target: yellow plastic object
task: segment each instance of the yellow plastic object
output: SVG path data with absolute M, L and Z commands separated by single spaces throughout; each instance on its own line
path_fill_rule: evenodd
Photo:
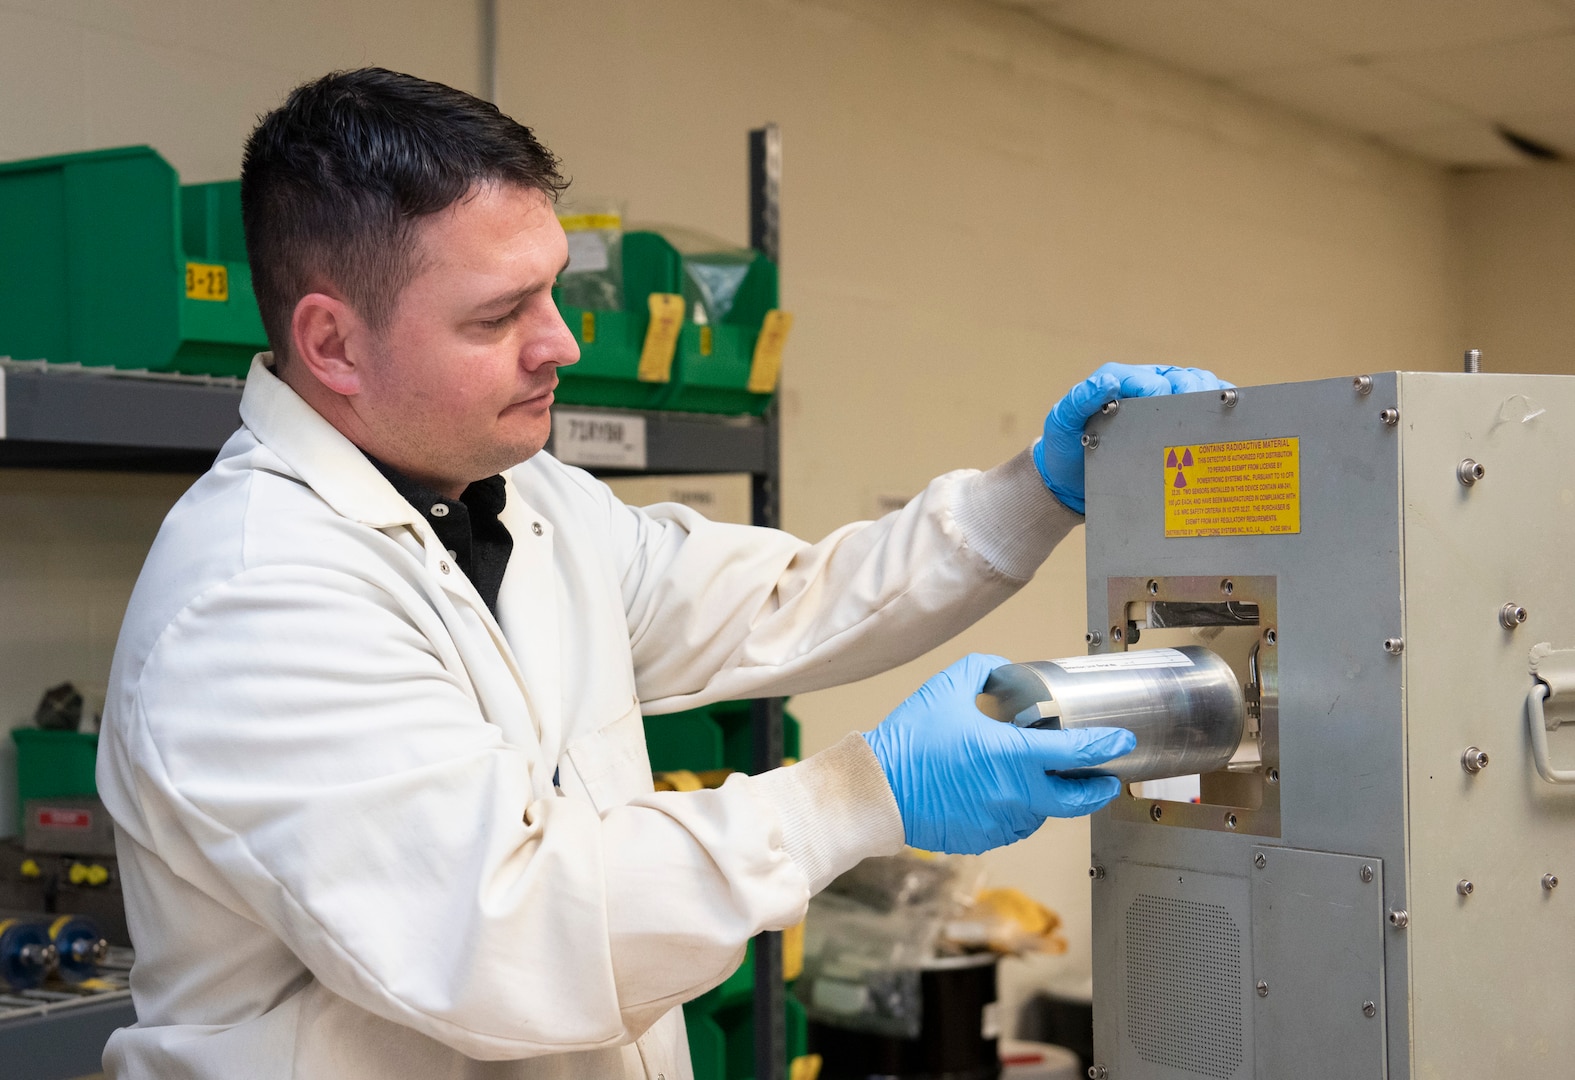
M 672 770 L 655 774 L 655 780 L 658 785 L 658 790 L 668 790 L 685 792 L 702 790 L 705 786 L 697 774 L 689 770 Z
M 97 864 L 85 864 L 77 862 L 71 865 L 68 872 L 68 878 L 72 885 L 96 887 L 105 884 L 109 878 L 109 871 L 104 867 Z
M 42 870 L 37 861 L 31 858 L 27 858 L 21 864 L 19 870 L 21 875 L 24 879 L 35 880 L 42 876 Z
M 818 1080 L 823 1066 L 823 1060 L 820 1054 L 808 1054 L 793 1059 L 789 1068 L 789 1080 Z
M 801 923 L 783 930 L 782 938 L 783 979 L 787 982 L 796 981 L 802 974 L 804 965 L 805 923 Z
M 766 312 L 756 343 L 746 389 L 751 393 L 764 394 L 774 393 L 780 376 L 783 350 L 794 319 L 790 313 L 777 309 Z
M 674 357 L 684 317 L 684 299 L 678 294 L 652 293 L 649 297 L 650 320 L 644 340 L 636 376 L 640 382 L 655 383 L 670 383 Z

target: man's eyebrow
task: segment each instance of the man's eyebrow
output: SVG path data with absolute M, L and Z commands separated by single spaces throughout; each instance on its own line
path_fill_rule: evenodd
M 509 293 L 500 295 L 489 299 L 476 306 L 475 310 L 480 311 L 513 306 L 526 297 L 550 287 L 550 283 L 539 283 L 520 288 Z M 566 270 L 569 264 L 567 255 L 562 265 L 554 275 L 554 279 Z

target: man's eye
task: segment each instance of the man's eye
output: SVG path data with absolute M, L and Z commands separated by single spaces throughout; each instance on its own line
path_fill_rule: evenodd
M 512 311 L 500 317 L 495 319 L 481 321 L 478 325 L 486 329 L 491 330 L 501 329 L 514 319 L 515 312 Z

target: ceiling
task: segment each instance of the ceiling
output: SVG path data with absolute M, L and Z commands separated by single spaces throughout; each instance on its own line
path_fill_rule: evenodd
M 1145 56 L 1442 164 L 1463 168 L 1534 164 L 1539 150 L 1575 160 L 1575 0 L 999 0 L 1074 34 Z M 1516 148 L 1515 136 L 1531 147 Z

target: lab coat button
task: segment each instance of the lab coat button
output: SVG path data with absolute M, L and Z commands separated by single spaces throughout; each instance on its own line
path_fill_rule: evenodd
M 432 505 L 430 512 L 431 516 L 440 518 L 448 516 L 449 511 L 448 506 L 442 503 Z
M 533 522 L 531 528 L 534 535 L 539 536 L 543 535 L 544 530 L 540 522 Z

